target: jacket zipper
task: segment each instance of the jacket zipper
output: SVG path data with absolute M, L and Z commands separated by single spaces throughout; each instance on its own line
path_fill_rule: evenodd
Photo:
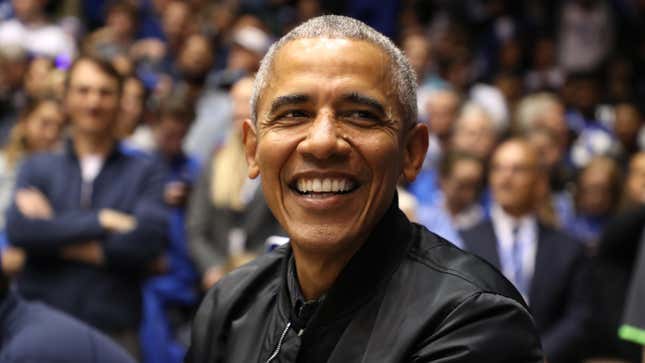
M 284 340 L 289 329 L 291 325 L 291 322 L 288 322 L 285 328 L 282 333 L 280 338 L 275 349 L 271 355 L 267 360 L 266 363 L 269 363 L 275 359 L 278 355 L 281 349 Z

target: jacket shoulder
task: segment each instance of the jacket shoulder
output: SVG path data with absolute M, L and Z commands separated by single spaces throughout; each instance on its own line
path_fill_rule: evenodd
M 435 275 L 435 279 L 450 280 L 455 289 L 463 290 L 464 294 L 479 293 L 497 294 L 514 300 L 526 306 L 520 295 L 510 282 L 492 265 L 480 257 L 460 249 L 444 239 L 421 226 L 414 225 L 419 236 L 408 254 L 409 258 L 422 265 L 428 274 Z
M 235 270 L 227 274 L 210 289 L 204 298 L 194 318 L 189 356 L 198 356 L 203 357 L 209 355 L 203 350 L 208 350 L 219 337 L 219 335 L 228 331 L 227 326 L 237 317 L 243 315 L 258 299 L 270 299 L 280 291 L 282 269 L 289 254 L 289 246 L 283 246 L 271 252 L 263 255 Z

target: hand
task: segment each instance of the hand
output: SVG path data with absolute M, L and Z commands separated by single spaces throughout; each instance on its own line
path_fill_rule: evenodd
M 170 182 L 165 185 L 164 195 L 164 199 L 165 203 L 169 205 L 174 207 L 183 206 L 186 202 L 188 195 L 188 187 L 185 182 L 176 181 L 174 182 Z
M 80 262 L 82 262 L 93 265 L 99 266 L 103 265 L 105 259 L 103 248 L 97 240 L 83 243 L 67 246 L 62 249 L 61 254 L 64 259 Z
M 47 219 L 52 218 L 54 214 L 48 199 L 38 190 L 35 188 L 31 187 L 17 190 L 15 197 L 15 203 L 19 210 L 25 217 L 32 218 Z
M 2 253 L 2 272 L 7 276 L 13 276 L 22 271 L 25 261 L 26 256 L 24 251 L 20 248 L 9 246 Z
M 118 233 L 126 233 L 131 231 L 136 228 L 137 221 L 134 217 L 128 214 L 120 212 L 110 209 L 103 209 L 99 211 L 98 217 L 101 226 L 111 232 Z
M 204 274 L 202 280 L 202 288 L 207 291 L 211 287 L 223 277 L 225 273 L 224 269 L 220 266 L 213 266 L 208 269 Z

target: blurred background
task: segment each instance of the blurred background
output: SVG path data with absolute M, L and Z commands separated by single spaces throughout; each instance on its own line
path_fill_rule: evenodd
M 540 172 L 533 189 L 536 215 L 540 223 L 563 232 L 580 243 L 591 266 L 587 280 L 589 314 L 581 321 L 582 337 L 575 342 L 573 362 L 586 360 L 640 362 L 641 347 L 617 336 L 630 286 L 645 283 L 633 277 L 645 220 L 645 0 L 416 0 L 319 0 L 0 0 L 0 209 L 8 208 L 19 164 L 35 152 L 58 150 L 67 135 L 67 115 L 62 103 L 66 71 L 79 54 L 90 54 L 110 62 L 125 79 L 116 132 L 123 145 L 146 154 L 162 153 L 168 161 L 180 155 L 190 162 L 169 171 L 164 195 L 167 206 L 181 213 L 169 235 L 168 256 L 186 257 L 180 272 L 162 264 L 151 276 L 141 295 L 157 304 L 141 321 L 141 358 L 146 362 L 180 362 L 188 340 L 190 319 L 204 291 L 230 269 L 267 250 L 266 238 L 283 234 L 267 208 L 256 181 L 248 181 L 240 136 L 241 121 L 247 116 L 253 75 L 271 43 L 301 22 L 320 14 L 342 14 L 360 19 L 391 38 L 405 52 L 417 74 L 419 121 L 429 124 L 430 147 L 422 173 L 413 184 L 400 184 L 400 204 L 409 217 L 463 247 L 462 233 L 488 217 L 495 200 L 488 185 L 489 163 L 497 145 L 509 137 L 521 137 L 539 151 Z M 3 238 L 3 269 L 6 276 L 19 276 L 26 254 Z M 180 273 L 183 286 L 193 294 L 186 299 L 159 292 L 155 278 Z M 4 217 L 0 217 L 0 231 L 4 230 Z

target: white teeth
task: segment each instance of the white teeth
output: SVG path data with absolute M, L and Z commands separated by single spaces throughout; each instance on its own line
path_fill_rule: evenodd
M 331 192 L 332 190 L 332 183 L 330 179 L 327 178 L 323 180 L 322 185 L 322 192 Z
M 322 183 L 320 179 L 314 179 L 313 182 L 313 192 L 322 192 Z
M 304 193 L 312 192 L 317 193 L 332 193 L 345 192 L 350 190 L 354 188 L 354 183 L 347 179 L 339 179 L 325 178 L 323 179 L 315 178 L 313 179 L 299 179 L 296 184 L 296 186 L 299 192 Z

